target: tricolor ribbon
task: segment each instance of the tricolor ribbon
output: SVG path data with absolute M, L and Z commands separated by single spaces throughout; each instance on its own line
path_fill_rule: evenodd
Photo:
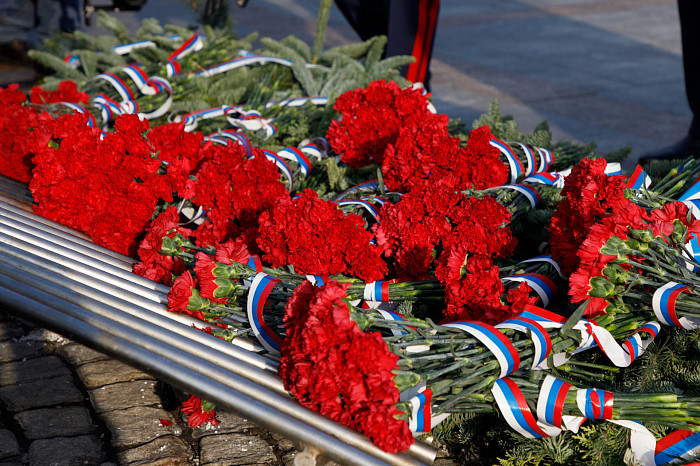
M 700 268 L 699 263 L 700 265 L 700 242 L 697 233 L 691 233 L 688 237 L 688 241 L 685 246 L 684 250 L 682 250 L 682 256 L 687 259 L 685 262 L 685 268 L 691 271 L 696 273 Z
M 120 96 L 124 102 L 135 101 L 135 98 L 133 93 L 120 77 L 112 73 L 102 73 L 97 75 L 94 79 L 98 79 L 106 81 L 111 84 Z
M 299 165 L 301 171 L 304 176 L 308 176 L 309 172 L 311 171 L 312 165 L 311 161 L 308 158 L 301 150 L 295 147 L 287 147 L 277 152 L 277 154 L 281 157 L 288 160 L 293 161 Z
M 536 208 L 540 201 L 541 200 L 538 192 L 533 188 L 529 186 L 521 184 L 511 184 L 507 185 L 500 186 L 500 188 L 511 189 L 516 191 L 526 197 L 530 203 L 530 204 L 533 209 Z
M 519 388 L 511 379 L 506 377 L 497 379 L 491 390 L 498 407 L 508 424 L 515 430 L 527 438 L 538 438 L 549 437 L 560 433 L 556 431 L 549 432 L 539 424 L 528 405 L 526 400 Z
M 154 47 L 157 45 L 153 42 L 148 40 L 140 41 L 124 44 L 118 45 L 111 48 L 116 54 L 121 55 L 125 55 L 129 53 L 133 50 L 140 48 L 149 47 Z
M 328 277 L 325 277 L 317 275 L 306 275 L 306 279 L 311 282 L 314 286 L 319 287 L 323 287 L 328 279 Z
M 607 391 L 600 389 L 579 389 L 577 392 L 577 404 L 580 410 L 587 419 L 600 420 L 607 420 L 612 419 L 613 411 L 613 405 L 614 401 L 612 392 Z
M 203 38 L 200 34 L 195 33 L 168 57 L 168 61 L 177 60 L 193 52 L 199 51 L 203 48 L 204 42 Z
M 379 213 L 375 206 L 369 202 L 365 200 L 359 199 L 342 199 L 336 203 L 341 210 L 345 207 L 351 206 L 358 206 L 363 208 L 377 221 Z
M 669 282 L 656 290 L 652 298 L 652 307 L 657 318 L 664 324 L 679 327 L 688 330 L 700 328 L 700 318 L 688 317 L 678 317 L 675 310 L 675 304 L 678 297 L 682 292 L 689 292 L 690 287 L 674 282 Z
M 526 162 L 526 166 L 524 172 L 524 176 L 529 176 L 536 172 L 536 159 L 535 154 L 530 147 L 522 143 L 517 143 L 523 151 Z
M 276 285 L 282 281 L 259 271 L 255 276 L 249 289 L 247 305 L 247 313 L 250 324 L 256 337 L 263 347 L 273 353 L 279 353 L 282 343 L 282 339 L 271 330 L 264 321 L 264 307 L 270 294 Z
M 683 194 L 679 198 L 680 201 L 696 200 L 700 199 L 700 180 L 698 180 Z
M 225 111 L 226 119 L 232 126 L 251 131 L 255 131 L 264 130 L 267 138 L 268 138 L 275 134 L 277 130 L 270 120 L 263 118 L 259 111 L 255 110 L 244 110 L 239 107 L 231 107 Z M 240 117 L 234 117 L 233 114 L 240 114 Z
M 354 193 L 363 192 L 370 192 L 372 193 L 377 191 L 379 187 L 379 183 L 378 179 L 374 179 L 362 183 L 347 189 L 332 199 L 332 202 L 337 202 L 347 196 Z
M 547 307 L 554 297 L 558 290 L 558 288 L 554 282 L 548 277 L 544 275 L 533 273 L 527 273 L 523 274 L 518 274 L 505 277 L 501 280 L 506 281 L 518 281 L 527 283 L 537 294 L 542 302 L 543 306 Z
M 531 263 L 544 262 L 550 264 L 556 271 L 559 277 L 566 280 L 566 277 L 563 276 L 559 265 L 552 257 L 550 253 L 549 255 L 544 255 L 538 256 L 522 261 L 524 263 Z
M 246 135 L 235 130 L 228 129 L 226 130 L 222 130 L 212 134 L 211 137 L 215 134 L 224 138 L 232 140 L 236 142 L 243 147 L 245 153 L 248 158 L 252 157 L 252 145 L 250 141 Z
M 374 281 L 376 282 L 366 283 L 363 296 L 366 301 L 374 301 L 385 302 L 389 301 L 389 284 L 392 281 Z
M 620 163 L 616 162 L 608 162 L 604 171 L 605 174 L 610 175 L 621 175 L 622 173 L 621 167 Z
M 610 332 L 604 328 L 587 321 L 583 321 L 578 325 L 583 325 L 588 333 L 592 336 L 595 342 L 601 349 L 615 366 L 620 367 L 627 367 L 638 357 L 642 354 L 650 343 L 653 342 L 660 331 L 660 325 L 656 322 L 649 322 L 633 332 L 633 334 L 621 344 L 618 344 Z M 651 337 L 644 339 L 641 337 L 640 333 L 646 333 Z
M 500 151 L 505 157 L 510 168 L 510 178 L 509 183 L 511 184 L 515 183 L 521 174 L 525 171 L 521 163 L 516 155 L 506 143 L 494 137 L 491 138 L 490 144 L 500 150 Z
M 480 341 L 483 344 L 493 353 L 500 365 L 500 379 L 517 370 L 520 364 L 520 358 L 518 353 L 510 341 L 496 328 L 486 323 L 474 321 L 464 321 L 462 322 L 454 322 L 444 325 L 444 327 L 457 329 L 470 334 Z
M 524 183 L 537 184 L 544 184 L 550 186 L 554 186 L 563 187 L 564 177 L 556 172 L 543 172 L 534 173 L 523 180 Z
M 678 430 L 661 439 L 656 445 L 654 460 L 657 465 L 672 463 L 676 461 L 696 459 L 700 452 L 700 433 L 687 430 Z
M 498 329 L 503 328 L 513 329 L 528 334 L 534 346 L 534 357 L 531 369 L 533 370 L 544 361 L 552 350 L 551 338 L 545 329 L 536 321 L 526 317 L 516 316 L 498 324 L 494 327 Z
M 268 149 L 263 149 L 263 152 L 268 160 L 270 160 L 274 162 L 278 168 L 285 176 L 288 180 L 292 187 L 294 183 L 293 173 L 291 169 L 283 159 L 274 152 Z
M 643 188 L 647 189 L 652 185 L 652 180 L 642 167 L 638 164 L 632 174 L 627 181 L 626 187 L 631 189 L 640 190 Z
M 545 148 L 535 147 L 536 151 L 540 154 L 540 163 L 538 167 L 538 172 L 545 172 L 553 165 L 555 161 L 555 157 L 553 153 L 549 150 Z
M 324 159 L 328 151 L 324 148 L 319 148 L 319 145 L 312 142 L 306 142 L 302 141 L 301 151 L 308 156 L 313 157 L 319 162 Z
M 563 415 L 563 411 L 566 398 L 571 389 L 575 387 L 548 374 L 540 387 L 537 403 L 537 413 L 539 422 L 549 427 L 547 431 L 553 434 L 552 436 L 556 435 L 562 430 L 566 430 L 577 432 L 581 425 L 585 421 L 585 417 L 567 415 Z M 551 428 L 560 429 L 556 434 Z

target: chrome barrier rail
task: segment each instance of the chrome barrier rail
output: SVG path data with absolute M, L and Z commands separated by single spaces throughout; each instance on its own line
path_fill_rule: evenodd
M 33 214 L 26 186 L 0 177 L 0 310 L 33 322 L 129 364 L 184 391 L 203 397 L 295 442 L 302 451 L 297 457 L 313 461 L 316 456 L 350 465 L 409 465 L 432 464 L 437 450 L 424 442 L 416 442 L 407 453 L 395 455 L 384 452 L 361 434 L 304 407 L 289 396 L 276 372 L 279 361 L 265 352 L 257 342 L 243 338 L 234 339 L 233 344 L 192 328 L 192 323 L 202 328 L 208 324 L 185 315 L 169 313 L 166 308 L 168 288 L 131 273 L 134 260 L 93 244 L 84 235 Z

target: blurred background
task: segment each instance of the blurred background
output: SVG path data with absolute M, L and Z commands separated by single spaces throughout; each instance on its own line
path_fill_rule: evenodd
M 640 154 L 675 142 L 686 134 L 692 116 L 685 97 L 677 5 L 675 0 L 491 0 L 487 2 L 442 0 L 431 66 L 433 99 L 438 112 L 460 119 L 468 126 L 498 98 L 503 115 L 512 115 L 523 133 L 531 132 L 543 119 L 550 124 L 555 141 L 563 139 L 581 143 L 596 142 L 602 154 L 629 145 L 633 152 L 622 168 L 632 170 Z M 76 0 L 79 27 L 91 34 L 103 34 L 90 12 L 103 8 L 124 23 L 130 31 L 135 31 L 143 18 L 155 17 L 162 23 L 198 27 L 207 7 L 217 6 L 220 15 L 229 17 L 238 37 L 257 32 L 260 36 L 280 39 L 292 34 L 312 44 L 319 0 L 249 0 L 243 9 L 238 4 L 239 0 L 120 0 Z M 0 0 L 0 86 L 19 81 L 24 87 L 31 87 L 38 77 L 30 62 L 22 56 L 23 48 L 35 46 L 44 31 L 33 31 L 28 37 L 26 30 L 35 20 L 32 11 L 33 4 L 49 4 L 53 10 L 37 6 L 48 19 L 48 30 L 59 28 L 61 1 Z M 331 11 L 326 38 L 326 47 L 360 41 L 335 4 Z

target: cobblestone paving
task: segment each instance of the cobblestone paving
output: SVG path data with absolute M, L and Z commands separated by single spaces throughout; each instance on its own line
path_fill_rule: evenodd
M 178 409 L 186 395 L 140 371 L 57 334 L 0 313 L 0 466 L 147 465 L 292 465 L 296 451 L 292 442 L 228 412 L 216 411 L 221 425 L 190 429 Z M 456 465 L 447 452 L 441 451 L 435 465 L 440 466 Z M 169 426 L 163 426 L 159 419 L 166 419 L 174 423 Z

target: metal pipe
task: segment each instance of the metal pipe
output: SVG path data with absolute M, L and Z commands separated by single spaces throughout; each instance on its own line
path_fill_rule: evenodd
M 108 353 L 157 375 L 176 386 L 185 386 L 189 391 L 231 407 L 239 413 L 263 426 L 277 431 L 293 440 L 314 445 L 333 459 L 350 464 L 420 464 L 415 459 L 405 455 L 391 455 L 379 449 L 358 433 L 305 408 L 292 400 L 263 388 L 242 377 L 224 370 L 216 365 L 146 335 L 47 294 L 3 276 L 0 286 L 0 299 L 41 319 L 41 314 L 56 310 L 66 320 L 60 324 L 62 329 L 71 320 L 77 321 L 101 331 L 101 335 L 109 344 L 102 348 L 102 341 L 92 341 Z M 253 405 L 245 405 L 235 401 L 244 398 L 253 399 Z M 331 436 L 342 439 L 342 443 L 334 439 L 332 448 L 327 447 Z M 87 336 L 88 332 L 84 327 L 78 334 Z M 348 447 L 354 447 L 359 450 L 348 453 Z M 259 408 L 267 411 L 265 416 L 260 415 Z M 51 307 L 41 303 L 48 298 Z M 315 428 L 309 436 L 308 427 Z M 271 422 L 270 414 L 277 420 Z M 28 295 L 38 299 L 28 299 Z M 128 342 L 138 341 L 137 345 Z
M 70 281 L 51 272 L 42 271 L 38 268 L 24 267 L 25 264 L 6 264 L 0 254 L 0 274 L 34 288 L 41 286 L 41 290 L 87 310 L 119 322 L 134 329 L 140 329 L 151 335 L 158 335 L 161 329 L 177 334 L 179 338 L 185 338 L 198 344 L 206 345 L 207 349 L 197 350 L 206 352 L 212 362 L 218 361 L 222 354 L 242 361 L 251 366 L 277 374 L 277 363 L 258 354 L 244 350 L 217 338 L 212 339 L 210 335 L 161 315 L 82 285 L 76 285 Z M 276 381 L 272 383 L 268 381 L 267 384 L 279 391 L 286 393 L 283 387 Z M 198 321 L 199 327 L 208 326 L 206 322 Z M 167 338 L 173 338 L 169 334 Z
M 86 235 L 76 230 L 40 216 L 34 213 L 32 203 L 21 202 L 11 198 L 0 195 L 0 204 L 15 212 L 25 215 L 49 226 L 53 226 L 58 230 L 89 240 L 90 238 Z
M 130 272 L 133 270 L 133 262 L 129 262 L 115 258 L 111 256 L 101 254 L 74 241 L 68 240 L 61 237 L 37 228 L 30 224 L 18 221 L 6 215 L 0 207 L 0 223 L 26 235 L 23 239 L 30 238 L 38 238 L 45 242 L 55 245 L 57 249 L 62 248 L 93 258 L 100 260 L 100 261 Z
M 140 279 L 135 281 L 139 281 L 145 280 L 143 278 L 133 274 L 131 267 L 125 267 L 121 262 L 119 267 L 101 260 L 104 256 L 89 255 L 80 250 L 68 248 L 60 244 L 52 242 L 28 232 L 19 230 L 11 225 L 7 222 L 0 222 L 0 235 L 4 234 L 16 240 L 20 240 L 56 254 L 60 254 L 66 258 L 74 260 L 84 264 L 120 277 L 130 276 L 130 281 L 134 281 L 134 277 Z M 150 287 L 154 287 L 158 284 L 149 280 L 151 284 Z
M 5 245 L 5 254 L 0 254 L 0 264 L 5 264 L 16 270 L 23 270 L 50 282 L 55 283 L 68 289 L 74 293 L 78 293 L 107 303 L 111 302 L 120 303 L 114 306 L 124 309 L 139 308 L 147 310 L 164 319 L 163 325 L 182 324 L 188 327 L 195 325 L 199 327 L 205 327 L 207 323 L 186 314 L 169 312 L 165 306 L 146 298 L 118 287 L 98 280 L 88 275 L 73 271 L 69 275 L 63 274 L 64 270 L 52 262 L 27 252 Z M 250 352 L 263 352 L 266 350 L 260 344 L 247 338 L 236 338 L 233 344 Z
M 108 271 L 90 265 L 83 261 L 70 258 L 40 246 L 0 232 L 0 252 L 5 252 L 7 246 L 11 246 L 44 258 L 58 264 L 64 271 L 72 270 L 91 275 L 103 281 L 123 288 L 158 302 L 162 302 L 163 294 L 168 294 L 169 288 L 165 286 L 123 270 L 113 267 L 107 267 Z
M 25 224 L 33 228 L 49 233 L 53 235 L 81 245 L 86 248 L 110 257 L 132 264 L 138 262 L 137 260 L 93 243 L 89 237 L 77 231 L 30 212 L 25 212 L 18 208 L 6 204 L 2 202 L 2 196 L 0 196 L 0 216 L 4 216 Z
M 39 312 L 44 315 L 38 315 L 34 312 L 31 319 L 45 326 L 50 319 L 52 327 L 62 329 L 61 333 L 152 374 L 156 377 L 188 392 L 193 393 L 230 408 L 235 412 L 263 427 L 276 431 L 296 442 L 316 446 L 331 458 L 345 464 L 370 464 L 374 465 L 395 464 L 412 464 L 408 462 L 398 463 L 381 460 L 336 438 L 276 409 L 274 404 L 262 402 L 259 398 L 271 398 L 267 401 L 277 401 L 262 390 L 253 397 L 242 393 L 234 387 L 228 386 L 210 378 L 207 373 L 195 373 L 155 354 L 145 347 L 114 336 L 77 319 L 71 319 L 57 311 L 4 288 L 0 287 L 0 301 L 7 303 L 16 311 L 16 315 L 26 319 L 26 310 L 31 309 Z

